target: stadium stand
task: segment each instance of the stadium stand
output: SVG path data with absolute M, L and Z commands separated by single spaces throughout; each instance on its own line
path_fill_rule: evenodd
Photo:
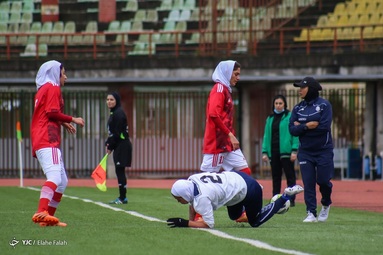
M 135 0 L 117 1 L 117 18 L 110 23 L 97 22 L 97 14 L 89 13 L 88 9 L 98 9 L 97 1 L 89 0 L 60 2 L 60 28 L 53 28 L 49 31 L 42 29 L 39 33 L 57 33 L 61 35 L 39 35 L 38 43 L 59 46 L 64 44 L 64 33 L 70 33 L 66 40 L 70 47 L 78 45 L 91 47 L 96 42 L 98 47 L 103 46 L 125 44 L 133 47 L 136 41 L 142 42 L 146 36 L 139 37 L 139 32 L 157 34 L 154 38 L 158 38 L 157 44 L 163 44 L 196 45 L 217 42 L 222 45 L 212 47 L 222 47 L 226 44 L 228 51 L 241 52 L 255 43 L 268 45 L 277 44 L 275 30 L 300 22 L 301 29 L 289 34 L 285 41 L 298 42 L 305 42 L 309 39 L 315 42 L 323 42 L 336 40 L 345 41 L 354 41 L 361 38 L 373 40 L 381 37 L 382 27 L 383 1 L 377 0 L 323 1 L 323 9 L 313 8 L 318 2 L 314 0 L 289 0 L 273 1 L 250 8 L 242 3 L 251 1 L 217 0 L 218 5 L 213 13 L 212 3 L 216 1 L 208 0 L 204 1 L 188 0 L 139 1 Z M 0 24 L 7 24 L 7 30 L 16 35 L 9 36 L 11 44 L 22 46 L 37 40 L 35 35 L 22 35 L 28 32 L 27 25 L 20 29 L 23 23 L 30 25 L 29 33 L 36 33 L 31 26 L 41 18 L 36 1 L 30 0 L 24 1 L 4 1 L 0 3 Z M 69 31 L 65 28 L 70 20 L 72 27 Z M 2 38 L 0 44 L 6 44 L 6 38 Z M 207 30 L 203 35 L 203 41 L 200 35 L 202 30 Z M 227 30 L 231 30 L 231 35 L 226 35 Z M 210 33 L 216 29 L 216 36 Z M 156 53 L 160 52 L 161 48 L 157 47 Z M 48 26 L 45 21 L 42 26 Z M 182 32 L 175 36 L 177 31 Z M 74 5 L 76 10 L 72 12 Z

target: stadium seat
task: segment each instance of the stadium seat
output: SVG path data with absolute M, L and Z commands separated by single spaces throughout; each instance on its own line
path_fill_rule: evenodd
M 84 32 L 98 32 L 98 25 L 97 21 L 88 21 Z
M 73 45 L 79 45 L 83 44 L 83 36 L 78 34 L 76 35 L 70 36 L 66 39 L 68 39 L 68 44 Z
M 30 23 L 28 24 L 32 23 L 33 19 L 33 16 L 31 12 L 24 12 L 21 17 L 21 23 Z
M 164 19 L 164 21 L 178 21 L 180 18 L 180 10 L 176 9 L 174 9 L 170 11 L 167 18 Z
M 37 54 L 37 49 L 35 44 L 27 44 L 25 48 L 24 52 L 20 53 L 20 56 L 23 57 L 33 57 L 38 55 L 39 56 L 47 56 L 48 52 L 48 49 L 47 44 L 40 44 L 38 47 L 38 52 Z
M 346 28 L 338 29 L 338 31 L 337 35 L 338 40 L 351 40 L 352 38 L 352 28 L 350 27 L 344 27 Z
M 350 1 L 345 3 L 345 8 L 343 14 L 349 14 L 354 13 L 356 9 L 358 4 L 355 2 Z
M 26 34 L 24 35 L 18 35 L 17 38 L 17 44 L 20 45 L 26 45 L 28 40 L 28 35 L 26 33 L 28 33 L 30 31 L 30 27 L 29 23 L 21 23 L 19 26 L 18 32 L 22 34 L 24 33 Z
M 377 12 L 373 13 L 370 15 L 369 24 L 379 24 L 380 20 L 381 14 Z
M 9 15 L 8 12 L 0 12 L 0 23 L 7 24 L 8 24 L 9 19 Z
M 157 10 L 152 9 L 148 9 L 150 10 L 147 10 L 146 19 L 147 22 L 158 22 L 158 15 Z
M 133 50 L 128 52 L 128 55 L 144 55 L 155 54 L 156 50 L 155 43 L 151 43 L 151 44 L 143 42 L 136 42 L 134 45 L 134 46 Z
M 173 33 L 164 33 L 160 34 L 160 37 L 158 42 L 155 43 L 157 44 L 174 44 L 175 42 L 175 34 Z
M 165 11 L 174 9 L 173 8 L 173 0 L 163 0 L 162 2 L 161 0 L 161 5 L 156 9 L 158 10 Z
M 67 21 L 65 24 L 64 28 L 64 32 L 67 33 L 75 33 L 76 31 L 76 25 L 74 21 Z
M 0 23 L 0 33 L 7 33 L 7 28 L 8 30 L 7 25 L 6 23 Z
M 34 8 L 34 4 L 33 0 L 25 0 L 24 2 L 23 0 L 22 12 L 24 13 L 28 12 L 32 13 L 36 10 Z
M 52 31 L 54 33 L 60 33 L 60 35 L 51 35 L 49 39 L 49 43 L 52 44 L 63 44 L 63 39 L 64 39 L 62 35 L 61 35 L 64 31 L 64 22 L 62 21 L 56 21 L 53 26 Z
M 173 9 L 182 10 L 184 5 L 184 0 L 173 0 L 172 10 Z
M 120 28 L 120 32 L 127 32 L 131 30 L 132 25 L 130 21 L 129 20 L 125 20 L 121 22 Z
M 300 42 L 307 41 L 308 39 L 308 29 L 305 28 L 301 30 L 300 35 L 301 36 L 295 37 L 294 36 L 294 41 L 296 42 Z
M 321 39 L 324 40 L 334 40 L 334 29 L 330 28 L 322 28 L 321 35 Z
M 373 30 L 373 36 L 371 37 L 376 38 L 383 38 L 383 26 L 376 26 Z
M 346 6 L 344 2 L 340 2 L 338 3 L 337 3 L 334 9 L 333 14 L 336 15 L 340 15 L 344 14 Z
M 198 21 L 200 17 L 200 9 L 198 8 L 193 10 L 192 10 L 189 20 L 192 21 Z M 202 18 L 205 16 L 201 15 L 201 19 Z
M 363 31 L 363 38 L 368 39 L 370 39 L 374 37 L 373 30 L 374 28 L 371 26 L 367 26 L 369 27 L 365 27 Z
M 321 41 L 322 39 L 322 29 L 318 28 L 314 28 L 310 30 L 310 40 L 313 41 Z
M 120 30 L 120 21 L 116 20 L 115 20 L 111 22 L 110 22 L 108 26 L 107 32 L 119 32 Z
M 115 44 L 121 44 L 122 42 L 126 45 L 129 44 L 128 35 L 124 34 L 125 35 L 119 34 L 116 37 Z
M 6 1 L 2 1 L 4 2 L 0 2 L 0 13 L 7 13 L 8 15 L 10 8 L 10 3 L 12 2 Z
M 370 24 L 370 15 L 368 14 L 364 14 L 360 15 L 360 16 L 357 24 L 360 25 L 366 25 Z
M 121 10 L 123 11 L 132 12 L 136 12 L 138 9 L 138 5 L 137 0 L 128 0 L 125 7 Z
M 187 9 L 183 9 L 185 10 L 182 10 L 179 17 L 179 21 L 188 21 L 190 18 L 191 14 L 191 10 Z
M 37 21 L 36 21 L 32 22 L 32 23 L 30 27 L 30 32 L 33 33 L 40 33 L 42 28 L 42 26 L 41 22 Z
M 248 42 L 245 40 L 239 40 L 236 45 L 236 48 L 231 52 L 234 54 L 243 54 L 247 53 L 248 49 Z
M 318 18 L 316 26 L 319 27 L 326 27 L 328 22 L 328 16 L 326 15 L 320 15 L 320 17 Z
M 366 12 L 367 4 L 367 3 L 361 0 L 359 0 L 354 10 L 350 13 L 348 14 L 364 14 Z
M 21 13 L 22 7 L 22 2 L 20 1 L 12 1 L 11 7 L 9 11 L 12 13 Z
M 131 31 L 141 31 L 143 30 L 143 26 L 142 21 L 134 21 L 131 26 Z
M 197 33 L 193 33 L 191 34 L 191 38 L 186 40 L 185 41 L 186 44 L 198 44 L 200 40 L 200 34 L 198 31 Z
M 134 21 L 141 21 L 141 22 L 146 20 L 146 10 L 142 9 L 139 9 L 135 14 L 133 20 Z
M 42 25 L 41 33 L 52 33 L 53 26 L 53 22 L 49 21 L 50 22 L 44 22 Z M 39 36 L 39 43 L 41 44 L 45 44 L 49 43 L 49 35 L 41 35 L 43 36 Z
M 12 12 L 14 13 L 10 13 L 10 16 L 8 22 L 10 24 L 16 24 L 20 23 L 21 17 L 21 13 L 19 12 L 20 13 Z
M 143 34 L 139 34 L 138 41 L 136 42 L 142 42 L 146 43 L 151 42 L 156 43 L 160 41 L 160 34 L 158 33 L 141 33 Z
M 338 20 L 338 15 L 336 14 L 329 13 L 328 15 L 327 22 L 327 26 L 329 27 L 333 27 L 337 26 Z
M 166 31 L 171 31 L 175 30 L 176 24 L 176 22 L 174 21 L 167 21 L 164 26 L 163 30 Z
M 196 8 L 196 0 L 185 0 L 183 7 L 183 10 L 192 10 Z
M 7 25 L 4 23 L 0 23 L 0 34 L 5 33 L 7 33 Z M 4 36 L 0 36 L 0 45 L 5 45 L 6 43 L 6 37 Z
M 336 25 L 339 26 L 347 26 L 349 23 L 349 16 L 347 15 L 341 15 L 337 21 Z
M 360 20 L 360 13 L 355 12 L 355 13 L 349 15 L 349 18 L 347 24 L 350 25 L 358 25 L 358 24 Z
M 176 24 L 175 30 L 178 31 L 186 31 L 187 29 L 187 22 L 185 21 L 178 21 Z

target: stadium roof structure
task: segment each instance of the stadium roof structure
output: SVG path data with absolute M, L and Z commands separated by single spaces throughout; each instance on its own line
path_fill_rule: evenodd
M 112 83 L 130 83 L 143 84 L 148 83 L 152 84 L 175 83 L 202 83 L 211 82 L 210 77 L 162 77 L 157 78 L 149 77 L 142 77 L 138 78 L 134 77 L 97 77 L 95 78 L 72 78 L 66 82 L 69 83 L 89 84 Z M 324 75 L 312 75 L 320 82 L 359 82 L 378 81 L 383 80 L 383 74 L 367 74 L 363 75 L 359 74 L 352 75 L 330 74 Z M 241 75 L 240 81 L 248 83 L 250 82 L 255 83 L 289 83 L 293 81 L 300 80 L 304 77 L 309 75 L 301 75 L 299 76 L 295 75 L 263 76 L 251 76 Z M 15 84 L 25 85 L 34 84 L 34 78 L 0 78 L 0 86 Z

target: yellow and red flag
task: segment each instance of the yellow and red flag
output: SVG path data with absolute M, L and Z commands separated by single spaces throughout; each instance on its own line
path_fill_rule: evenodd
M 92 173 L 91 177 L 93 178 L 95 182 L 98 189 L 105 192 L 107 190 L 106 183 L 106 170 L 108 154 L 106 154 Z

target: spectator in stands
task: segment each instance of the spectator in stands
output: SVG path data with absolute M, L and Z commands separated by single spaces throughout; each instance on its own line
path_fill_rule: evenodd
M 60 62 L 52 60 L 42 64 L 37 74 L 36 79 L 37 92 L 34 99 L 35 104 L 31 124 L 31 134 L 32 150 L 33 156 L 37 158 L 47 179 L 42 187 L 37 212 L 32 216 L 32 221 L 42 226 L 59 226 L 64 227 L 68 224 L 59 221 L 54 215 L 63 195 L 64 191 L 68 184 L 68 180 L 62 157 L 60 148 L 61 140 L 61 125 L 70 133 L 75 134 L 77 129 L 70 123 L 72 122 L 83 127 L 85 123 L 81 117 L 72 117 L 63 113 L 64 103 L 61 92 L 61 88 L 64 84 L 67 78 L 64 67 Z
M 107 153 L 110 154 L 113 150 L 113 158 L 115 166 L 115 170 L 118 182 L 119 190 L 119 197 L 109 203 L 112 204 L 127 204 L 128 200 L 126 196 L 127 192 L 127 182 L 126 171 L 131 167 L 132 155 L 132 145 L 129 137 L 128 128 L 127 118 L 121 106 L 121 100 L 119 94 L 116 92 L 112 92 L 107 95 L 106 102 L 107 106 L 110 110 L 110 116 L 108 120 L 107 126 L 108 130 L 108 137 L 105 143 Z
M 284 171 L 286 178 L 287 186 L 290 187 L 296 185 L 296 176 L 294 168 L 294 162 L 297 157 L 298 141 L 298 137 L 291 135 L 289 131 L 289 122 L 291 113 L 287 108 L 286 98 L 282 95 L 277 95 L 273 100 L 273 104 L 272 109 L 273 113 L 267 117 L 264 132 L 262 147 L 262 160 L 266 162 L 270 162 L 272 178 L 272 195 L 280 194 L 281 190 L 282 172 Z M 290 199 L 291 206 L 295 206 L 295 196 Z
M 331 131 L 332 117 L 332 107 L 329 101 L 319 97 L 319 91 L 323 89 L 320 84 L 312 77 L 306 77 L 301 81 L 293 85 L 299 88 L 299 95 L 303 100 L 293 108 L 290 120 L 289 127 L 290 133 L 295 136 L 299 136 L 300 145 L 298 151 L 298 160 L 300 164 L 300 169 L 305 190 L 304 197 L 306 205 L 307 215 L 303 222 L 309 222 L 326 221 L 328 217 L 331 203 L 332 185 L 331 181 L 334 172 L 333 153 L 333 148 Z M 317 218 L 316 184 L 318 184 L 322 198 L 321 199 L 322 208 Z
M 209 94 L 206 110 L 206 118 L 204 138 L 203 149 L 203 161 L 199 170 L 206 172 L 218 172 L 222 169 L 226 171 L 236 170 L 251 175 L 251 171 L 245 158 L 240 148 L 239 142 L 236 137 L 233 125 L 234 107 L 234 103 L 231 95 L 232 91 L 231 87 L 236 85 L 240 78 L 241 65 L 238 62 L 229 60 L 219 62 L 212 75 L 212 79 L 215 83 Z

